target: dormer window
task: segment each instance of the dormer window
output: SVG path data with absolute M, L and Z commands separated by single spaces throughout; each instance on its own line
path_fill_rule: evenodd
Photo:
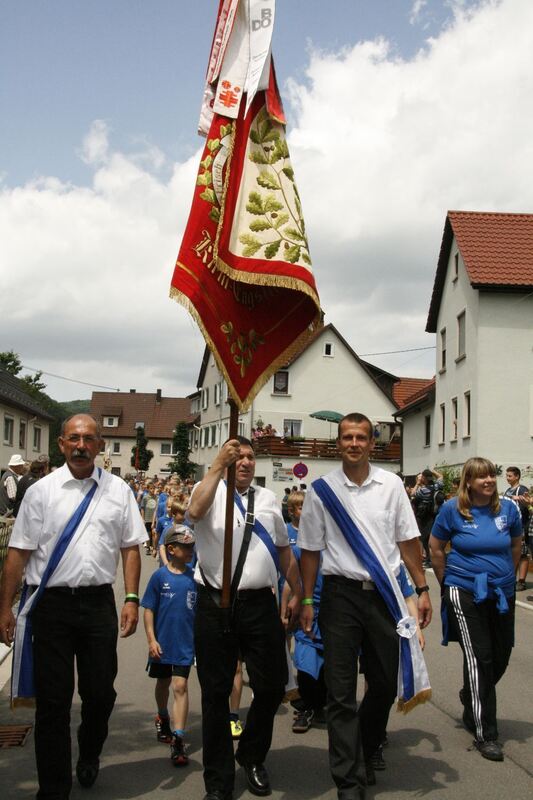
M 106 416 L 104 419 L 104 426 L 107 427 L 118 427 L 119 422 L 119 418 L 116 416 Z

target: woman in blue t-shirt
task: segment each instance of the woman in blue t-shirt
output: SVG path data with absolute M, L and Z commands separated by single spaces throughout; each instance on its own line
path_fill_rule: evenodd
M 521 520 L 514 503 L 498 496 L 495 465 L 483 458 L 470 458 L 464 466 L 457 496 L 443 504 L 433 526 L 430 544 L 434 572 L 443 590 L 444 602 L 444 620 L 449 623 L 450 637 L 459 641 L 464 657 L 463 678 L 464 684 L 459 696 L 464 706 L 463 724 L 475 737 L 474 744 L 484 758 L 495 761 L 503 761 L 503 751 L 498 739 L 495 686 L 506 670 L 514 640 L 515 573 L 521 550 Z M 446 557 L 445 550 L 448 542 L 452 546 Z M 447 644 L 446 624 L 443 643 Z

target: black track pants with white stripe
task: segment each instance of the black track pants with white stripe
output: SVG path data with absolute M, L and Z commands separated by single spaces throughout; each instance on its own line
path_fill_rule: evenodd
M 514 597 L 509 599 L 509 612 L 501 615 L 496 608 L 496 601 L 491 599 L 476 605 L 472 594 L 456 587 L 446 587 L 445 598 L 450 621 L 456 629 L 464 658 L 464 712 L 463 719 L 466 726 L 479 741 L 497 740 L 498 736 L 496 713 L 496 685 L 506 670 L 514 641 Z

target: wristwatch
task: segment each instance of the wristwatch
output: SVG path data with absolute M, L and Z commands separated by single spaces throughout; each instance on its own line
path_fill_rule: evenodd
M 415 587 L 415 588 L 416 593 L 419 597 L 422 593 L 427 592 L 429 593 L 429 586 L 427 585 L 426 585 L 419 587 Z

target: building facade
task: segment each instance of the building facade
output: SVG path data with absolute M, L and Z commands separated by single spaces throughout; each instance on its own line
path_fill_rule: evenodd
M 0 442 L 0 471 L 5 470 L 12 455 L 19 454 L 29 463 L 40 455 L 49 453 L 50 423 L 54 420 L 24 389 L 24 383 L 0 366 L 0 419 L 2 427 L 2 438 Z

